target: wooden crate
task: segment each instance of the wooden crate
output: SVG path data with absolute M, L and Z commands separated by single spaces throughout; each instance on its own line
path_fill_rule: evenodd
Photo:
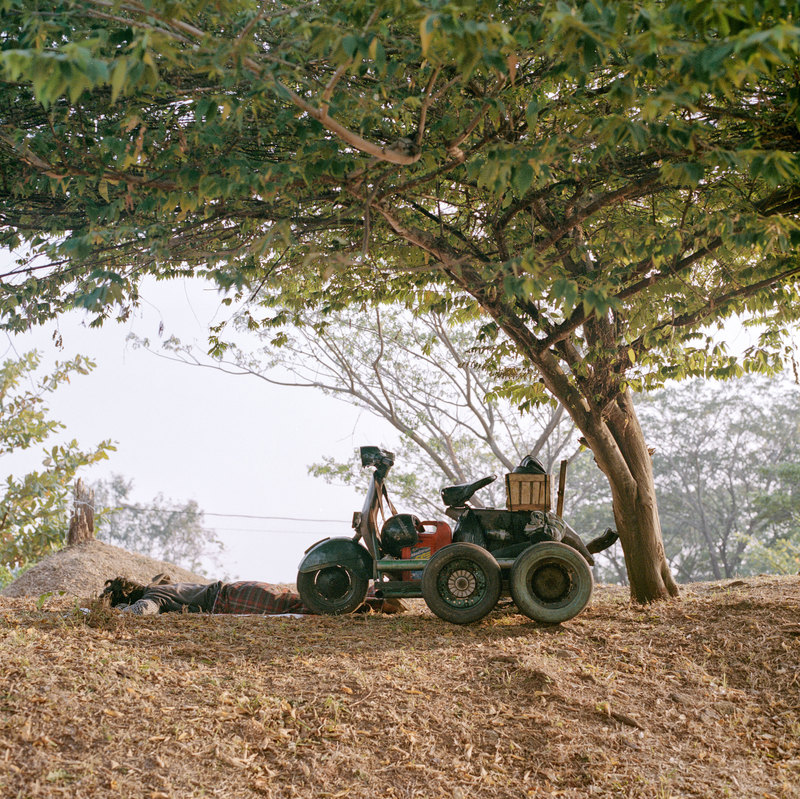
M 507 505 L 508 509 L 513 511 L 522 510 L 538 510 L 549 511 L 551 507 L 551 480 L 549 474 L 514 474 L 506 474 Z

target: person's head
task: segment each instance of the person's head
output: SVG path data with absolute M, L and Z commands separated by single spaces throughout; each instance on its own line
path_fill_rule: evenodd
M 146 587 L 141 584 L 123 577 L 118 577 L 105 581 L 105 587 L 100 596 L 101 600 L 108 603 L 113 607 L 122 604 L 131 604 L 141 599 L 145 591 Z

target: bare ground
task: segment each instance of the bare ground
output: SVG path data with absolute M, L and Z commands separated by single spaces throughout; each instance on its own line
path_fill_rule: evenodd
M 375 615 L 300 619 L 179 615 L 132 619 L 98 607 L 86 615 L 69 599 L 0 599 L 0 795 L 4 797 L 236 797 L 585 797 L 800 797 L 800 578 L 763 577 L 727 583 L 696 585 L 684 590 L 682 600 L 641 608 L 630 605 L 623 590 L 599 586 L 590 609 L 562 626 L 535 625 L 508 607 L 470 627 L 455 627 L 433 617 L 420 601 L 403 617 Z

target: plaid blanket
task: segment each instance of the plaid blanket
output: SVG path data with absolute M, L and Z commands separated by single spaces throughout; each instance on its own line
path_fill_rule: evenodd
M 303 605 L 298 594 L 287 589 L 279 590 L 266 583 L 246 581 L 224 583 L 220 589 L 211 612 L 215 614 L 275 614 L 290 613 L 307 614 L 311 612 Z

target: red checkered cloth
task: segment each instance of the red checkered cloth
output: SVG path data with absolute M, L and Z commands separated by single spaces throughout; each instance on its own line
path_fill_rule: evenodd
M 307 614 L 311 612 L 303 605 L 298 594 L 287 589 L 280 590 L 266 583 L 242 581 L 240 582 L 224 583 L 220 589 L 211 612 L 215 614 L 277 614 L 290 613 Z

